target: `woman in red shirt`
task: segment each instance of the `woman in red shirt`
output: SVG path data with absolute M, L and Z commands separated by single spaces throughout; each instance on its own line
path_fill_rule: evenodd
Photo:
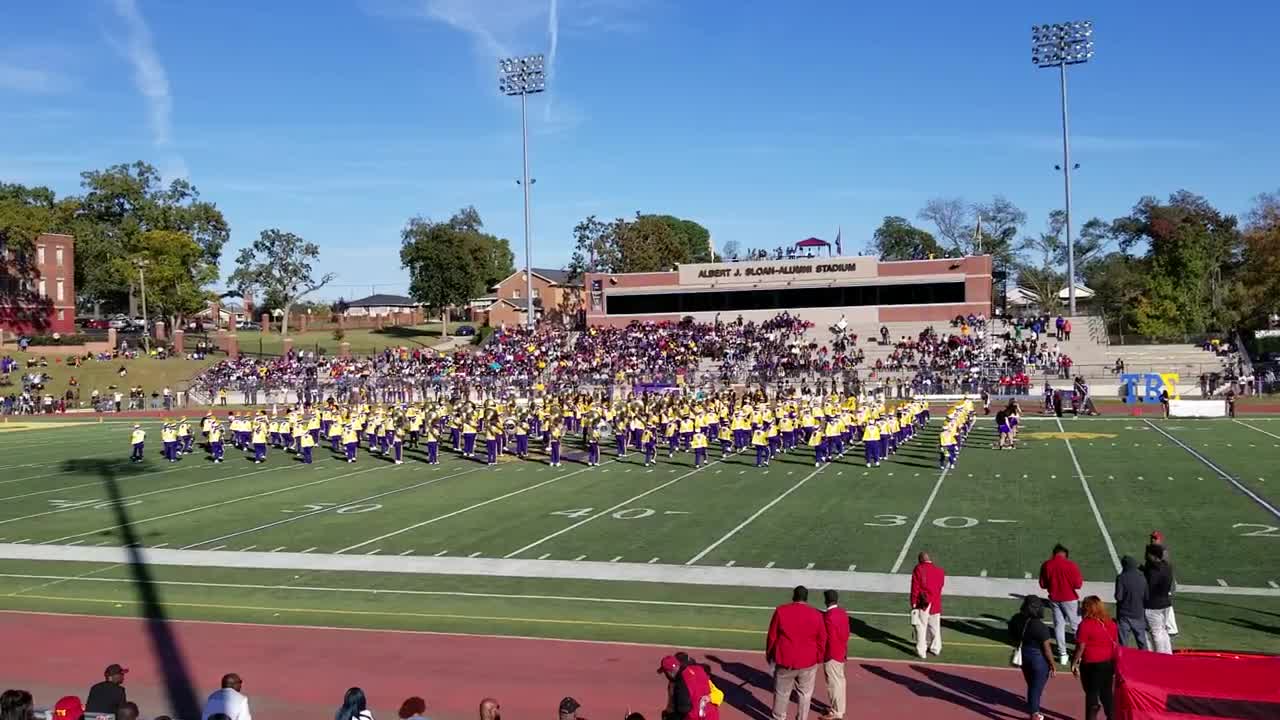
M 1076 647 L 1071 671 L 1080 678 L 1086 697 L 1085 720 L 1097 720 L 1099 709 L 1104 710 L 1108 720 L 1113 719 L 1113 689 L 1118 632 L 1117 627 L 1109 615 L 1104 604 L 1098 596 L 1088 596 L 1081 602 L 1081 621 L 1076 632 Z

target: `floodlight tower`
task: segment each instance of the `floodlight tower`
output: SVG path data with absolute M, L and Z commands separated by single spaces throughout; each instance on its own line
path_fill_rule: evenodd
M 1069 314 L 1074 315 L 1076 311 L 1075 270 L 1074 248 L 1071 236 L 1071 169 L 1068 115 L 1066 69 L 1068 65 L 1086 63 L 1094 55 L 1093 21 L 1076 21 L 1032 26 L 1032 62 L 1040 68 L 1059 68 L 1063 141 L 1063 162 L 1061 168 L 1064 175 L 1065 203 L 1065 229 L 1068 265 L 1068 282 Z
M 524 201 L 525 269 L 526 280 L 527 324 L 532 329 L 535 325 L 535 311 L 532 285 L 530 215 L 530 189 L 527 120 L 527 95 L 544 92 L 546 83 L 544 56 L 539 54 L 516 58 L 507 58 L 499 61 L 499 91 L 508 96 L 519 96 L 521 102 L 523 171 L 522 182 Z

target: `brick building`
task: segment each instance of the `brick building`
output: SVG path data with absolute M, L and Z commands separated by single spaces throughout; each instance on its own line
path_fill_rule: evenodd
M 532 268 L 532 296 L 537 320 L 571 323 L 576 321 L 583 308 L 580 282 L 571 282 L 568 271 L 540 268 Z M 524 270 L 518 270 L 493 287 L 494 301 L 487 309 L 487 323 L 492 326 L 526 324 L 529 302 L 526 285 L 526 276 Z
M 8 332 L 27 334 L 75 333 L 76 299 L 74 274 L 75 260 L 74 236 L 46 233 L 37 237 L 29 254 L 24 257 L 17 256 L 12 248 L 4 248 L 0 256 L 0 328 Z

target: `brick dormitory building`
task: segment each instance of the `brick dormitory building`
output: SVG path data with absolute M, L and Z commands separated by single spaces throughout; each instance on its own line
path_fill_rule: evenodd
M 74 272 L 75 262 L 75 244 L 73 235 L 45 233 L 37 237 L 28 253 L 20 257 L 11 247 L 0 248 L 0 329 L 7 333 L 28 335 L 69 334 L 75 332 L 76 300 Z

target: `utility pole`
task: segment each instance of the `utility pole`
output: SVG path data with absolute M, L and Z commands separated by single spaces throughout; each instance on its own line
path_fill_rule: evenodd
M 145 275 L 144 270 L 147 264 L 146 260 L 138 259 L 136 263 L 139 272 L 141 296 L 141 305 L 143 320 L 143 339 L 145 348 L 149 355 L 150 347 L 150 329 L 147 312 L 146 296 Z

